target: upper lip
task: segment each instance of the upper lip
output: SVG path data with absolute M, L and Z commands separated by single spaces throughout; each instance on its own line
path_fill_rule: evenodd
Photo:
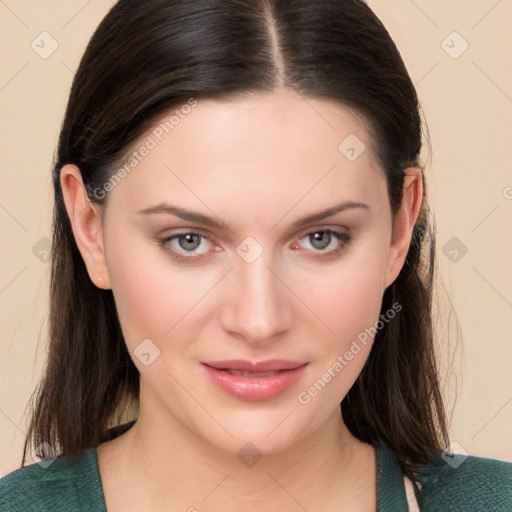
M 260 372 L 264 372 L 282 370 L 288 370 L 300 367 L 308 362 L 303 362 L 279 359 L 273 359 L 269 360 L 261 361 L 237 360 L 213 361 L 202 362 L 206 365 L 218 369 L 223 369 L 238 370 L 257 373 Z

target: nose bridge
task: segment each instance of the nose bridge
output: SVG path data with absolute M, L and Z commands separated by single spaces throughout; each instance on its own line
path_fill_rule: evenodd
M 229 315 L 224 327 L 230 331 L 239 333 L 249 342 L 261 344 L 272 341 L 272 337 L 289 327 L 288 322 L 291 318 L 288 300 L 289 296 L 283 289 L 283 283 L 275 276 L 276 270 L 271 251 L 264 251 L 254 260 L 246 259 L 242 256 L 238 258 L 231 273 L 232 281 L 230 285 L 235 288 L 230 294 Z

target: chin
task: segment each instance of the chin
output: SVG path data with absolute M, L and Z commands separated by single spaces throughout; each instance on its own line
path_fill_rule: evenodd
M 278 453 L 286 450 L 306 436 L 314 428 L 301 427 L 294 423 L 296 413 L 292 412 L 291 408 L 264 417 L 255 418 L 252 423 L 245 413 L 243 421 L 236 420 L 221 422 L 232 437 L 222 429 L 216 429 L 216 435 L 212 436 L 212 431 L 202 433 L 197 432 L 205 441 L 215 446 L 219 449 L 237 456 L 248 454 L 265 455 Z

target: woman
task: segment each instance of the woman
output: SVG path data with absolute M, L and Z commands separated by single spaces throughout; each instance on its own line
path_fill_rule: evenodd
M 447 452 L 448 436 L 434 352 L 431 311 L 435 241 L 419 157 L 422 133 L 417 96 L 401 58 L 386 29 L 361 0 L 242 0 L 152 1 L 119 0 L 94 33 L 76 75 L 63 124 L 53 176 L 55 192 L 49 360 L 37 394 L 23 458 L 31 447 L 44 460 L 13 472 L 0 482 L 0 510 L 188 511 L 275 510 L 295 511 L 506 510 L 512 509 L 512 463 L 472 457 L 463 460 Z

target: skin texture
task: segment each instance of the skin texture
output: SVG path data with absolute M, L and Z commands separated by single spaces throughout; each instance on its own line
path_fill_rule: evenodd
M 296 398 L 326 372 L 359 334 L 378 321 L 383 292 L 396 278 L 405 260 L 422 197 L 421 170 L 407 168 L 401 212 L 392 220 L 385 178 L 372 149 L 372 141 L 363 119 L 343 105 L 324 99 L 304 98 L 285 88 L 228 101 L 199 100 L 197 105 L 109 194 L 106 208 L 88 202 L 77 166 L 63 166 L 61 180 L 68 214 L 91 279 L 98 287 L 113 290 L 128 349 L 141 375 L 140 416 L 133 428 L 121 437 L 98 446 L 98 461 L 108 510 L 252 511 L 257 510 L 337 510 L 368 511 L 377 509 L 374 448 L 355 439 L 344 425 L 338 406 L 360 372 L 372 346 L 370 342 L 306 405 Z M 200 361 L 238 359 L 259 361 L 275 358 L 309 362 L 301 380 L 274 399 L 258 401 L 237 399 L 211 384 Z M 137 213 L 164 202 L 213 217 L 228 225 L 222 230 L 162 213 Z M 362 202 L 369 207 L 346 210 L 296 229 L 291 225 L 300 218 L 346 201 Z M 356 134 L 367 149 L 353 162 L 337 149 L 349 134 Z M 161 354 L 147 367 L 133 353 L 144 339 L 150 339 Z M 249 264 L 235 249 L 250 235 L 264 252 Z M 249 441 L 263 457 L 251 468 L 242 463 L 236 453 Z M 316 242 L 312 234 L 330 229 L 351 235 L 348 245 L 329 236 Z M 175 238 L 161 247 L 158 240 L 188 230 L 208 237 L 191 241 Z M 201 258 L 177 262 L 165 248 Z M 151 130 L 134 146 L 141 147 Z

